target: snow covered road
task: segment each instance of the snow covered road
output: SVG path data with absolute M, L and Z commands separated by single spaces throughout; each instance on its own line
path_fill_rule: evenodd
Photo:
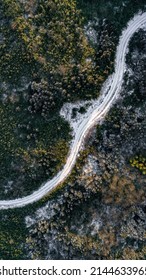
M 88 113 L 79 125 L 76 131 L 66 163 L 61 171 L 52 179 L 47 182 L 43 185 L 36 191 L 32 193 L 32 194 L 22 198 L 12 200 L 8 200 L 0 201 L 0 209 L 5 209 L 21 207 L 37 201 L 39 200 L 51 191 L 56 188 L 59 184 L 65 180 L 65 179 L 70 173 L 72 169 L 75 164 L 78 153 L 81 148 L 83 141 L 90 129 L 102 119 L 106 114 L 109 110 L 111 106 L 118 96 L 121 88 L 125 69 L 126 68 L 125 61 L 126 53 L 128 49 L 128 45 L 130 40 L 133 35 L 139 28 L 143 28 L 146 23 L 146 13 L 136 15 L 132 20 L 130 20 L 126 28 L 123 32 L 120 38 L 119 44 L 117 48 L 115 63 L 115 70 L 114 74 L 110 78 L 110 87 L 105 86 L 107 82 L 103 86 L 102 94 L 100 96 L 97 103 L 95 102 L 96 105 L 88 109 Z

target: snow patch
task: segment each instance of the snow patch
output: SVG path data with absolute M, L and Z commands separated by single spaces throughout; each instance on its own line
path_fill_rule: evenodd
M 87 25 L 85 25 L 84 30 L 86 36 L 92 43 L 96 45 L 97 43 L 97 33 L 94 27 L 95 25 L 95 27 L 99 25 L 98 24 L 99 21 L 96 17 L 93 21 L 89 21 Z
M 89 117 L 94 110 L 95 109 L 102 103 L 105 97 L 108 93 L 110 89 L 112 82 L 113 78 L 113 74 L 108 77 L 108 78 L 105 82 L 101 90 L 101 91 L 100 95 L 98 99 L 93 99 L 89 101 L 80 101 L 73 103 L 65 103 L 61 109 L 60 114 L 60 116 L 64 118 L 67 122 L 68 121 L 72 130 L 72 137 L 74 138 L 78 129 L 80 125 L 83 121 L 84 119 L 89 118 Z M 82 107 L 85 108 L 85 112 L 84 114 L 79 112 L 79 111 Z M 73 110 L 76 109 L 77 109 L 75 118 L 74 116 L 73 118 Z M 97 122 L 101 125 L 103 121 L 102 117 L 100 121 Z
M 98 168 L 97 159 L 95 156 L 91 155 L 89 155 L 87 161 L 88 162 L 84 165 L 83 169 L 83 173 L 85 174 L 92 175 L 97 173 L 97 166 Z
M 52 200 L 48 201 L 46 205 L 45 206 L 38 209 L 35 213 L 33 217 L 31 216 L 26 216 L 25 221 L 26 227 L 28 227 L 28 228 L 32 226 L 38 222 L 38 221 L 42 220 L 46 219 L 44 220 L 50 220 L 55 214 L 56 216 L 56 211 L 59 210 L 59 204 L 62 204 L 62 197 L 60 197 L 60 198 L 56 200 L 58 201 Z
M 93 219 L 90 226 L 92 227 L 91 234 L 93 236 L 97 234 L 102 224 L 101 220 L 97 218 L 98 219 Z
M 13 181 L 8 181 L 7 185 L 4 186 L 4 190 L 5 188 L 4 193 L 7 194 L 8 192 L 9 191 L 13 188 Z
M 76 131 L 80 124 L 83 120 L 86 114 L 86 113 L 83 114 L 78 111 L 83 107 L 86 111 L 87 113 L 87 107 L 92 106 L 93 101 L 77 101 L 79 102 L 71 103 L 65 103 L 62 108 L 60 112 L 60 114 L 65 120 L 69 122 L 70 126 L 71 127 L 73 131 L 72 132 L 74 137 Z M 73 117 L 73 111 L 74 109 L 78 109 L 76 111 L 76 115 L 77 116 Z

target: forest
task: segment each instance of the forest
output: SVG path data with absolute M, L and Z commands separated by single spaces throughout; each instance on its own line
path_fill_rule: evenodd
M 72 135 L 72 131 L 67 121 L 60 116 L 60 111 L 64 103 L 98 98 L 102 84 L 114 70 L 114 61 L 116 49 L 122 30 L 135 13 L 146 10 L 145 0 L 114 0 L 108 1 L 90 0 L 1 0 L 0 11 L 0 132 L 0 200 L 23 197 L 37 189 L 46 181 L 52 178 L 65 164 Z M 80 153 L 75 166 L 68 179 L 54 191 L 35 204 L 23 208 L 12 210 L 5 210 L 0 212 L 0 259 L 145 259 L 146 255 L 145 238 L 145 183 L 146 165 L 145 142 L 145 58 L 144 53 L 146 49 L 145 38 L 145 31 L 140 31 L 134 35 L 129 46 L 129 52 L 126 57 L 127 69 L 121 94 L 121 98 L 107 116 L 102 124 L 94 127 L 85 143 L 85 149 Z M 82 113 L 86 112 L 83 107 Z

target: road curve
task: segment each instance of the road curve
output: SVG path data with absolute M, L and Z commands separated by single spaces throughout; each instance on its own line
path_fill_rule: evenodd
M 0 200 L 0 209 L 6 209 L 13 208 L 22 207 L 37 201 L 54 189 L 62 182 L 63 182 L 70 173 L 72 169 L 75 164 L 77 156 L 85 137 L 91 128 L 102 119 L 109 110 L 114 101 L 117 97 L 120 91 L 122 84 L 125 68 L 125 58 L 128 46 L 130 39 L 133 35 L 138 29 L 143 27 L 146 22 L 146 13 L 136 15 L 132 20 L 130 20 L 126 28 L 123 32 L 120 38 L 119 43 L 117 49 L 115 61 L 115 71 L 111 78 L 111 82 L 110 87 L 107 92 L 103 92 L 99 98 L 99 102 L 97 106 L 90 110 L 90 114 L 81 122 L 76 132 L 66 163 L 61 171 L 52 179 L 47 182 L 43 185 L 36 191 L 29 195 L 25 197 L 12 200 Z M 106 86 L 104 91 L 107 91 Z

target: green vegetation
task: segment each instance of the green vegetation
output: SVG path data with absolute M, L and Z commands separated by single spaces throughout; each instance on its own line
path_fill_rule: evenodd
M 1 62 L 0 75 L 6 75 L 6 79 L 10 80 L 11 82 L 18 79 L 17 75 L 26 74 L 29 70 L 29 77 L 35 77 L 35 79 L 39 79 L 50 76 L 55 80 L 56 84 L 60 82 L 62 83 L 62 98 L 68 99 L 83 98 L 86 96 L 90 96 L 93 91 L 97 96 L 97 85 L 96 68 L 94 64 L 94 50 L 90 46 L 83 32 L 82 25 L 83 20 L 80 13 L 76 8 L 76 3 L 74 0 L 70 1 L 38 1 L 25 1 L 25 4 L 21 4 L 17 1 L 12 1 L 2 0 L 1 13 L 6 15 L 5 25 L 2 28 L 3 39 L 1 49 Z M 14 45 L 13 50 L 12 45 Z
M 12 260 L 16 259 L 26 259 L 26 255 L 24 246 L 23 245 L 25 241 L 27 231 L 25 228 L 24 218 L 23 213 L 24 212 L 20 213 L 16 210 L 14 211 L 10 210 L 12 211 L 1 211 L 0 216 L 1 223 L 0 224 L 0 259 L 8 260 L 8 259 Z
M 1 133 L 0 142 L 0 149 L 1 153 L 0 154 L 0 161 L 2 162 L 8 157 L 10 153 L 14 153 L 14 151 L 17 145 L 16 140 L 14 136 L 14 131 L 16 128 L 16 123 L 13 115 L 11 115 L 12 111 L 10 110 L 9 106 L 3 106 L 3 104 L 1 104 L 0 111 L 0 129 Z
M 0 157 L 1 161 L 0 178 L 1 188 L 0 193 L 2 198 L 12 197 L 19 197 L 28 194 L 38 187 L 46 180 L 51 177 L 64 165 L 66 156 L 68 152 L 68 142 L 70 139 L 69 131 L 70 133 L 69 125 L 57 115 L 52 120 L 40 118 L 38 115 L 35 119 L 29 116 L 29 112 L 25 110 L 24 104 L 19 102 L 18 104 L 21 111 L 22 109 L 24 113 L 16 112 L 15 106 L 2 106 L 0 112 L 1 119 L 0 128 L 2 132 L 0 142 Z M 11 188 L 9 188 L 9 184 L 11 181 Z
M 143 175 L 146 175 L 146 157 L 145 157 L 141 155 L 138 155 L 136 156 L 132 159 L 130 159 L 130 163 L 132 167 L 135 167 L 142 172 Z
M 97 17 L 99 20 L 104 19 L 108 20 L 111 23 L 115 26 L 115 30 L 121 32 L 121 29 L 136 12 L 141 9 L 144 10 L 145 4 L 145 0 L 138 0 L 140 1 L 134 0 L 136 1 L 130 0 L 81 0 L 77 0 L 78 6 L 82 11 L 83 15 L 85 15 L 85 19 L 87 20 L 91 20 Z

